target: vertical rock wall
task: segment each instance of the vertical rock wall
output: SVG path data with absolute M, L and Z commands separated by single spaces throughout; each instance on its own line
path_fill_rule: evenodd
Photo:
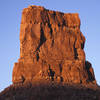
M 54 82 L 70 83 L 83 84 L 96 84 L 96 82 L 93 70 L 91 65 L 85 58 L 84 46 L 85 42 L 85 38 L 81 32 L 80 29 L 80 21 L 79 17 L 77 13 L 73 14 L 69 13 L 63 13 L 56 11 L 51 11 L 39 6 L 28 6 L 30 7 L 24 9 L 22 13 L 21 27 L 20 32 L 20 57 L 17 63 L 14 64 L 12 79 L 13 83 L 20 83 L 29 82 L 33 83 L 37 81 L 42 81 L 43 79 L 43 82 L 49 81 Z

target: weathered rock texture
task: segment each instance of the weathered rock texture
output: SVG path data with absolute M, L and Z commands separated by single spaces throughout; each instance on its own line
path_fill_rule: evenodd
M 13 71 L 12 79 L 13 83 L 22 83 L 29 82 L 33 83 L 37 81 L 41 81 L 46 82 L 46 81 L 57 82 L 68 83 L 87 84 L 96 84 L 96 82 L 92 66 L 87 60 L 86 62 L 85 54 L 84 50 L 85 38 L 81 32 L 80 29 L 80 21 L 79 17 L 77 13 L 73 14 L 69 13 L 63 13 L 55 11 L 50 11 L 42 7 L 36 6 L 31 6 L 29 7 L 24 9 L 22 13 L 21 27 L 20 32 L 20 57 L 17 63 L 15 63 Z

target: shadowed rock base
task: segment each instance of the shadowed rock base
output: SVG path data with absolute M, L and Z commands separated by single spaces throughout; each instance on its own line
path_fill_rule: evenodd
M 36 84 L 34 85 L 29 84 L 25 85 L 18 85 L 14 86 L 14 85 L 7 88 L 1 93 L 0 94 L 0 100 L 100 100 L 100 88 L 96 86 L 96 87 L 89 88 L 81 86 L 82 85 L 72 85 L 74 86 L 69 85 L 53 84 L 48 84 L 50 85 L 46 84 L 45 85 L 41 84 Z

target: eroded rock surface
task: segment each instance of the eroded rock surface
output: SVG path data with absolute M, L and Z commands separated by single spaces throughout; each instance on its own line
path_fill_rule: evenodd
M 43 80 L 45 83 L 45 81 L 58 82 L 67 83 L 88 84 L 96 84 L 96 82 L 92 66 L 85 58 L 84 46 L 85 42 L 85 38 L 81 32 L 80 29 L 80 21 L 79 17 L 77 13 L 73 14 L 69 13 L 64 13 L 56 11 L 51 11 L 39 6 L 28 6 L 30 7 L 24 9 L 22 13 L 21 27 L 20 32 L 20 57 L 17 63 L 15 63 L 13 70 L 12 80 L 14 84 L 16 83 L 20 83 L 29 82 L 34 83 L 35 81 L 39 81 Z

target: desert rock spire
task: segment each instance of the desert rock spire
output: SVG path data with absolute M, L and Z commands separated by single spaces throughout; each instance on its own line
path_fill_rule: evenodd
M 86 84 L 96 84 L 96 82 L 94 74 L 91 63 L 87 61 L 86 62 L 85 54 L 84 50 L 85 38 L 80 30 L 80 22 L 79 15 L 76 13 L 64 13 L 56 11 L 51 11 L 39 6 L 28 6 L 30 7 L 24 9 L 22 13 L 21 27 L 20 30 L 20 57 L 17 63 L 14 64 L 12 79 L 13 83 L 15 84 L 19 83 L 30 82 L 32 83 L 41 81 L 46 82 L 46 81 L 62 83 L 67 83 Z

